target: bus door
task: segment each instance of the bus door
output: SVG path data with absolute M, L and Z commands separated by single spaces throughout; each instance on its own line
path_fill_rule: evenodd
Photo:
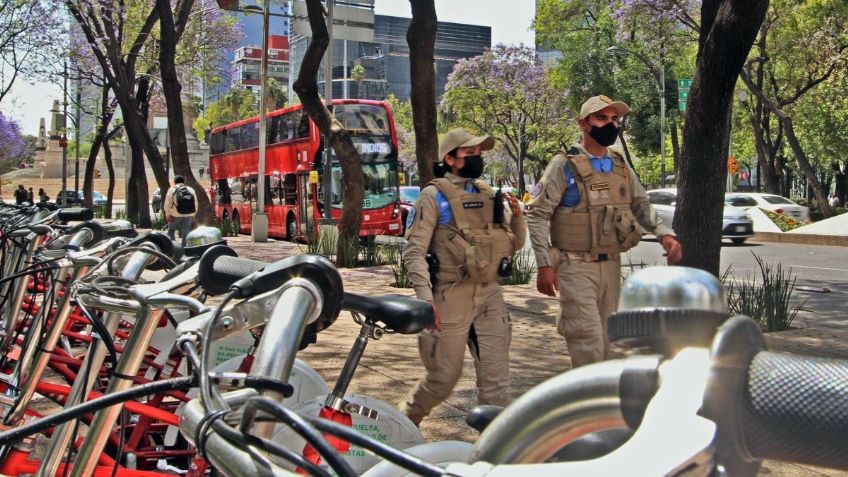
M 312 237 L 314 229 L 313 189 L 310 179 L 310 174 L 315 172 L 306 171 L 298 173 L 297 178 L 297 202 L 298 214 L 300 221 L 300 225 L 299 230 L 307 237 Z

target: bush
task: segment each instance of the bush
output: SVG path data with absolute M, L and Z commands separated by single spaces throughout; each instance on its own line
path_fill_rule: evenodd
M 508 285 L 529 284 L 536 272 L 536 267 L 532 260 L 532 250 L 527 250 L 520 250 L 513 254 L 512 261 L 512 272 L 510 276 L 500 280 L 500 285 Z
M 780 263 L 775 266 L 766 263 L 754 253 L 760 272 L 760 283 L 754 278 L 745 278 L 736 282 L 729 282 L 730 268 L 720 277 L 726 285 L 728 309 L 731 314 L 739 314 L 748 316 L 755 320 L 765 332 L 780 331 L 788 329 L 802 307 L 804 302 L 792 308 L 789 303 L 795 287 L 796 278 L 790 269 L 784 269 Z

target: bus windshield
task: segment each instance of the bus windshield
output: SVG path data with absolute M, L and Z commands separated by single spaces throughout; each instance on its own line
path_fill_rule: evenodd
M 397 167 L 397 162 L 375 163 L 362 165 L 364 190 L 363 209 L 374 209 L 386 207 L 398 200 Z M 333 165 L 332 206 L 336 208 L 342 208 L 344 182 L 342 178 L 341 165 Z
M 340 104 L 334 106 L 334 115 L 344 127 L 350 135 L 357 136 L 389 136 L 391 132 L 389 128 L 389 122 L 387 110 L 379 106 L 367 104 Z

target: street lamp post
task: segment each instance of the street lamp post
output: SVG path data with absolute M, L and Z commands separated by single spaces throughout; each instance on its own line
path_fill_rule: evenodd
M 665 68 L 664 61 L 665 53 L 664 44 L 660 45 L 660 66 L 658 71 L 653 63 L 644 55 L 638 52 L 626 49 L 619 46 L 611 46 L 605 51 L 612 52 L 621 52 L 633 55 L 646 65 L 651 72 L 655 80 L 660 97 L 660 142 L 661 164 L 661 182 L 663 189 L 666 184 L 666 154 L 665 150 L 666 110 Z
M 67 59 L 64 63 L 63 76 L 63 106 L 62 135 L 60 139 L 60 146 L 62 149 L 62 193 L 63 207 L 68 207 L 67 176 L 67 127 L 68 85 L 68 76 Z

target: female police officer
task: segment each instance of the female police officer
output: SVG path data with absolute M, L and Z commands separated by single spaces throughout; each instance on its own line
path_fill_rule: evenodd
M 506 405 L 509 400 L 509 348 L 512 330 L 497 279 L 510 274 L 512 254 L 523 246 L 526 232 L 524 220 L 516 197 L 507 194 L 510 211 L 505 211 L 499 194 L 479 178 L 483 170 L 481 151 L 493 149 L 494 139 L 489 136 L 476 137 L 461 128 L 448 131 L 440 145 L 439 155 L 444 163 L 436 165 L 437 179 L 423 189 L 411 215 L 404 256 L 417 297 L 433 304 L 436 318 L 435 326 L 419 334 L 419 350 L 426 372 L 399 407 L 416 425 L 450 395 L 462 372 L 466 342 L 475 362 L 479 404 Z

